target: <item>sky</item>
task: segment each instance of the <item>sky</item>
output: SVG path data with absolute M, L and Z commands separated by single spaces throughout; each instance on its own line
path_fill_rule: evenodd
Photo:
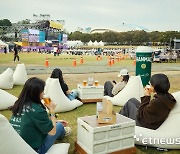
M 50 14 L 50 20 L 65 20 L 65 27 L 69 32 L 77 30 L 78 27 L 84 28 L 91 27 L 92 29 L 99 28 L 107 28 L 116 30 L 121 31 L 128 30 L 132 30 L 140 26 L 148 29 L 151 31 L 166 31 L 171 30 L 180 31 L 180 0 L 0 0 L 0 19 L 8 19 L 12 22 L 15 22 L 27 19 L 33 20 L 33 14 L 39 15 L 42 14 Z

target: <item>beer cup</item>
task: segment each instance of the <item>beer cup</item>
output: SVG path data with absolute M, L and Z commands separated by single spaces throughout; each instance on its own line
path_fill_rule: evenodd
M 45 95 L 44 94 L 43 99 L 45 104 L 50 104 L 51 100 L 49 96 Z
M 83 86 L 87 86 L 87 80 L 83 80 Z
M 94 80 L 96 81 L 94 82 L 95 86 L 98 86 L 99 85 L 98 80 Z
M 149 93 L 152 93 L 152 90 L 150 85 L 146 85 L 145 88 L 146 89 L 147 89 Z

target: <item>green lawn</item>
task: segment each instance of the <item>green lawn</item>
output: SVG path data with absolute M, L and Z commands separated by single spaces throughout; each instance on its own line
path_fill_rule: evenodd
M 85 104 L 82 106 L 72 111 L 64 113 L 60 113 L 58 118 L 61 119 L 67 120 L 69 123 L 69 125 L 72 129 L 72 134 L 63 140 L 63 142 L 68 142 L 71 144 L 69 153 L 73 153 L 74 147 L 74 141 L 76 141 L 77 135 L 77 119 L 78 117 L 82 117 L 86 115 L 92 115 L 96 114 L 96 104 L 92 103 L 93 104 Z M 49 55 L 32 53 L 29 54 L 25 53 L 20 53 L 20 60 L 27 66 L 31 65 L 44 66 L 44 64 L 46 56 L 48 57 L 49 62 L 51 66 L 72 66 L 72 61 L 74 57 L 77 58 L 77 62 L 79 66 L 80 64 L 79 65 L 80 57 L 80 56 L 59 55 L 61 56 L 58 57 L 54 57 L 53 55 Z M 8 53 L 10 54 L 0 54 L 0 66 L 15 66 L 18 64 L 12 62 L 13 58 L 13 53 Z M 145 153 L 153 153 L 151 154 L 162 153 L 158 151 L 157 152 L 156 148 L 148 148 L 146 149 L 145 147 L 137 146 L 137 152 L 138 154 Z M 171 90 L 169 91 L 173 92 L 179 90 L 179 86 L 178 81 L 179 81 L 178 77 L 170 76 L 170 80 L 172 83 Z M 85 63 L 82 65 L 92 65 L 95 63 L 97 63 L 96 58 L 95 56 L 83 56 Z M 15 86 L 10 90 L 5 90 L 8 92 L 18 97 L 22 89 L 22 86 Z M 121 61 L 116 63 L 115 65 L 119 65 L 124 66 L 132 65 L 133 60 L 127 60 Z M 11 112 L 7 110 L 3 111 L 0 111 L 0 113 L 4 115 L 9 119 L 11 115 Z M 70 76 L 68 82 L 72 82 L 70 88 L 75 88 L 76 86 L 76 82 L 72 80 Z M 164 153 L 172 154 L 176 154 L 180 153 L 180 151 L 178 150 L 172 150 Z M 103 59 L 101 63 L 103 65 L 107 65 L 108 59 L 107 57 L 103 57 Z M 120 107 L 116 106 L 114 106 L 114 108 L 117 113 L 120 109 Z M 65 82 L 67 77 L 66 75 Z M 39 77 L 39 75 L 36 76 Z M 159 65 L 161 64 L 156 64 Z

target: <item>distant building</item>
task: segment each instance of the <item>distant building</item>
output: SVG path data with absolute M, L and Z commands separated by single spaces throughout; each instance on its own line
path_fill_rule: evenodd
M 174 40 L 173 49 L 178 50 L 180 50 L 180 39 L 174 39 L 173 42 Z

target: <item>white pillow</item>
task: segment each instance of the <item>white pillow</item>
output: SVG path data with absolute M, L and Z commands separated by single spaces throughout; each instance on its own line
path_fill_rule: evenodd
M 14 129 L 9 122 L 4 116 L 0 114 L 0 146 L 0 153 L 3 154 L 38 154 L 24 141 Z
M 0 88 L 3 89 L 12 89 L 13 87 L 13 70 L 11 68 L 7 68 L 1 75 L 0 73 Z
M 14 129 L 6 118 L 1 113 L 0 116 L 0 152 L 2 154 L 37 154 L 36 151 L 33 150 L 20 136 Z M 48 150 L 46 154 L 68 154 L 68 150 L 70 145 L 69 143 L 62 143 L 58 144 L 55 144 Z
M 16 68 L 13 75 L 13 79 L 14 85 L 24 85 L 28 78 L 27 79 L 27 74 L 26 69 L 24 64 L 18 64 L 16 67 Z
M 103 96 L 112 102 L 114 104 L 112 105 L 124 106 L 124 105 L 129 99 L 134 97 L 135 98 L 140 101 L 140 96 L 141 98 L 144 94 L 144 90 L 140 76 L 131 76 L 127 84 L 126 85 L 118 94 L 113 97 L 107 96 Z
M 135 129 L 136 144 L 140 145 L 157 147 L 161 148 L 174 149 L 180 149 L 180 133 L 179 129 L 180 117 L 180 91 L 177 92 L 172 94 L 175 98 L 177 102 L 173 109 L 170 112 L 169 116 L 159 128 L 155 130 L 145 128 L 136 126 Z
M 70 145 L 69 143 L 62 143 L 58 144 L 55 144 L 48 150 L 46 154 L 68 154 L 68 152 Z
M 46 81 L 45 91 L 44 91 L 46 95 L 50 96 L 50 97 L 54 103 L 58 104 L 57 105 L 55 109 L 56 114 L 58 112 L 64 112 L 72 110 L 76 108 L 77 107 L 81 106 L 83 103 L 76 99 L 72 100 L 72 101 L 67 98 L 65 94 L 64 94 L 62 90 L 58 79 L 48 78 Z
M 14 105 L 14 104 L 17 99 L 18 98 L 5 91 L 0 89 L 0 110 L 8 109 L 8 107 Z

